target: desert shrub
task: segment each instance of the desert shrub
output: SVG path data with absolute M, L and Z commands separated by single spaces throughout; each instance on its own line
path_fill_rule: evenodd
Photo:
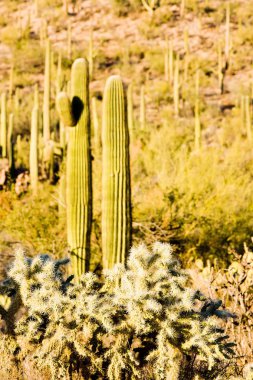
M 125 14 L 132 10 L 143 9 L 143 8 L 150 9 L 154 8 L 159 5 L 159 1 L 139 0 L 111 0 L 112 5 L 118 14 Z
M 0 351 L 9 355 L 16 364 L 17 371 L 25 371 L 23 363 L 28 356 L 32 364 L 41 371 L 50 370 L 51 379 L 70 379 L 73 374 L 79 373 L 81 378 L 126 379 L 193 379 L 195 375 L 205 373 L 206 379 L 216 378 L 218 368 L 233 354 L 233 343 L 229 342 L 218 320 L 234 316 L 225 310 L 220 310 L 221 302 L 207 298 L 197 290 L 188 287 L 188 276 L 173 255 L 171 245 L 156 243 L 150 251 L 143 245 L 132 249 L 126 267 L 120 264 L 105 273 L 102 280 L 92 273 L 83 274 L 79 283 L 73 284 L 71 275 L 66 280 L 61 269 L 68 259 L 55 261 L 47 255 L 39 255 L 33 259 L 26 257 L 22 250 L 18 251 L 6 281 L 1 284 L 0 293 L 8 295 L 13 299 L 9 310 L 0 309 L 0 313 L 5 321 L 5 332 L 2 330 Z M 13 315 L 22 304 L 26 310 L 22 317 L 13 324 L 14 319 Z
M 225 121 L 223 126 L 224 146 L 216 142 L 211 143 L 203 141 L 202 151 L 196 155 L 192 148 L 192 120 L 182 122 L 171 119 L 171 125 L 167 122 L 159 128 L 153 128 L 147 140 L 142 144 L 138 141 L 133 152 L 132 176 L 133 180 L 133 215 L 135 235 L 133 239 L 142 238 L 152 243 L 156 238 L 166 242 L 168 238 L 181 249 L 185 259 L 195 259 L 199 257 L 206 259 L 219 258 L 221 264 L 227 264 L 230 260 L 227 249 L 232 248 L 242 254 L 244 241 L 251 245 L 250 239 L 252 228 L 252 194 L 251 190 L 252 170 L 251 162 L 252 158 L 251 147 L 243 137 L 236 137 L 238 130 L 238 118 L 231 122 Z M 136 134 L 139 140 L 144 140 L 138 130 Z M 234 193 L 238 195 L 235 199 Z
M 226 331 L 232 336 L 234 341 L 237 343 L 236 350 L 239 365 L 240 364 L 246 365 L 250 362 L 253 363 L 252 345 L 253 297 L 253 252 L 249 250 L 245 244 L 244 246 L 244 252 L 241 256 L 235 252 L 232 252 L 233 261 L 226 270 L 220 269 L 217 265 L 211 266 L 209 262 L 208 265 L 204 266 L 202 261 L 198 260 L 196 263 L 201 276 L 198 281 L 198 284 L 203 284 L 205 288 L 211 289 L 210 297 L 217 296 L 221 298 L 237 316 L 237 320 L 236 323 L 227 322 Z
M 1 192 L 0 197 L 1 208 L 0 209 L 0 240 L 1 260 L 4 256 L 5 251 L 8 258 L 12 256 L 12 248 L 20 244 L 24 247 L 28 248 L 31 253 L 38 252 L 48 252 L 52 254 L 60 253 L 60 257 L 65 256 L 67 249 L 65 237 L 65 226 L 59 223 L 58 216 L 58 195 L 56 190 L 51 186 L 44 184 L 45 192 L 41 192 L 39 196 L 35 198 L 29 193 L 18 199 L 14 191 L 10 192 Z M 1 265 L 0 259 L 0 270 L 2 270 Z

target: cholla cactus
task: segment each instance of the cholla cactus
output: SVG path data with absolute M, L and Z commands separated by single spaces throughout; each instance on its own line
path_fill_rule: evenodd
M 227 342 L 227 338 L 218 324 L 218 318 L 226 318 L 232 315 L 226 311 L 219 309 L 221 302 L 207 299 L 199 292 L 187 287 L 188 276 L 181 268 L 179 262 L 173 257 L 171 245 L 156 243 L 151 251 L 143 245 L 132 249 L 126 266 L 119 264 L 105 273 L 103 282 L 95 274 L 87 273 L 82 275 L 78 284 L 72 284 L 70 277 L 65 280 L 60 267 L 69 260 L 54 261 L 47 255 L 40 255 L 33 259 L 26 258 L 23 252 L 19 251 L 9 273 L 9 281 L 13 282 L 21 296 L 23 305 L 27 308 L 27 313 L 18 322 L 15 330 L 17 343 L 22 336 L 23 342 L 15 352 L 19 359 L 29 353 L 29 347 L 32 343 L 31 355 L 39 370 L 49 368 L 51 372 L 51 379 L 71 379 L 74 371 L 81 370 L 84 378 L 100 378 L 112 380 L 149 379 L 186 379 L 184 375 L 188 370 L 187 379 L 194 379 L 194 375 L 189 375 L 196 359 L 208 363 L 207 374 L 215 367 L 215 363 L 221 361 L 233 353 L 232 344 Z

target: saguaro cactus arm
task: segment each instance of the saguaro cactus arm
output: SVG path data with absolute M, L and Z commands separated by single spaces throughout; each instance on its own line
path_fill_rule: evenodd
M 59 114 L 60 119 L 66 127 L 67 126 L 74 126 L 78 123 L 77 122 L 74 117 L 72 110 L 72 105 L 67 93 L 65 92 L 60 92 L 57 97 L 57 110 Z

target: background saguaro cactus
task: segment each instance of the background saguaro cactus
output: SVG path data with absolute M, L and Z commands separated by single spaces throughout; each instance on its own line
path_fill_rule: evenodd
M 35 105 L 32 111 L 31 118 L 31 132 L 30 153 L 30 178 L 32 191 L 34 195 L 36 195 L 38 190 L 38 118 L 39 112 L 35 102 Z
M 47 40 L 46 45 L 45 60 L 45 64 L 44 91 L 43 112 L 43 135 L 44 143 L 46 143 L 50 138 L 50 77 L 51 63 L 50 42 L 51 41 Z
M 102 167 L 103 171 L 102 186 L 102 232 L 103 264 L 104 268 L 111 268 L 114 264 L 119 262 L 124 263 L 130 246 L 131 208 L 130 199 L 130 180 L 129 157 L 129 134 L 127 124 L 126 106 L 125 97 L 122 80 L 119 76 L 111 76 L 106 83 L 104 94 L 103 105 L 102 147 Z
M 66 93 L 60 93 L 57 99 L 60 116 L 65 126 L 72 126 L 68 131 L 67 168 L 66 186 L 67 186 L 66 196 L 67 212 L 67 229 L 68 241 L 74 273 L 77 278 L 83 273 L 89 269 L 90 251 L 90 240 L 92 216 L 92 184 L 91 161 L 90 128 L 89 89 L 89 71 L 87 59 L 79 58 L 73 63 L 71 73 L 71 103 Z
M 1 98 L 1 129 L 0 142 L 2 153 L 2 157 L 6 157 L 7 151 L 7 124 L 6 105 L 6 93 L 2 93 Z
M 9 116 L 8 135 L 8 145 L 7 149 L 8 155 L 8 163 L 11 175 L 13 174 L 14 168 L 14 152 L 13 135 L 13 131 L 14 117 L 13 113 L 10 113 Z

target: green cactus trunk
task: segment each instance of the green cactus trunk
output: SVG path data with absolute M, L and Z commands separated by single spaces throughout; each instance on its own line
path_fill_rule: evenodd
M 179 115 L 179 54 L 177 54 L 176 57 L 174 72 L 173 86 L 173 90 L 174 108 L 174 112 L 176 117 L 180 116 Z
M 9 83 L 9 99 L 13 99 L 12 98 L 14 86 L 14 65 L 12 62 L 10 70 Z
M 6 112 L 7 114 L 6 107 L 6 93 L 2 93 L 1 98 L 1 128 L 0 143 L 1 147 L 2 155 L 3 158 L 7 157 L 7 117 Z
M 132 83 L 130 83 L 127 90 L 127 101 L 128 119 L 128 123 L 129 133 L 132 134 L 134 129 L 134 115 L 133 98 L 133 87 Z
M 102 232 L 103 268 L 112 268 L 115 263 L 125 263 L 130 246 L 131 232 L 131 209 L 130 178 L 129 153 L 129 134 L 127 124 L 126 106 L 125 97 L 122 80 L 119 76 L 112 76 L 107 81 L 104 93 L 103 110 L 102 143 L 103 150 L 102 155 L 102 168 L 103 172 L 102 183 Z
M 93 96 L 91 104 L 92 108 L 92 120 L 93 124 L 94 142 L 94 150 L 97 152 L 95 153 L 100 153 L 101 147 L 101 135 L 100 131 L 98 115 L 97 110 L 97 99 L 94 97 Z
M 8 154 L 8 160 L 11 177 L 13 174 L 15 169 L 14 164 L 14 151 L 13 136 L 13 132 L 14 116 L 12 112 L 9 116 L 8 136 L 8 150 L 7 148 Z
M 51 64 L 50 41 L 48 40 L 47 39 L 46 44 L 45 63 L 44 84 L 44 91 L 43 112 L 43 135 L 44 143 L 46 144 L 50 139 L 50 78 Z
M 140 128 L 144 130 L 145 128 L 146 130 L 146 106 L 145 93 L 145 89 L 144 85 L 141 86 L 140 99 Z
M 195 150 L 197 153 L 200 149 L 201 143 L 201 129 L 200 116 L 199 97 L 199 70 L 198 68 L 196 74 L 195 93 L 195 111 L 194 109 L 195 117 Z
M 62 89 L 63 81 L 62 64 L 62 57 L 60 52 L 58 55 L 57 67 L 56 78 L 56 84 L 55 82 L 56 90 L 56 94 L 58 94 Z
M 250 143 L 252 142 L 252 132 L 251 113 L 250 106 L 251 100 L 249 96 L 245 96 L 244 98 L 245 102 L 245 120 L 246 130 L 247 138 Z
M 88 58 L 89 62 L 89 75 L 91 81 L 93 77 L 93 59 L 94 55 L 93 48 L 93 32 L 92 30 L 90 31 L 89 42 Z
M 72 52 L 72 25 L 70 20 L 68 24 L 67 35 L 67 56 L 69 60 L 71 60 Z
M 62 172 L 59 183 L 59 187 L 58 204 L 59 218 L 60 220 L 64 220 L 66 217 L 66 176 L 64 172 Z
M 31 129 L 30 150 L 30 174 L 31 188 L 34 195 L 37 195 L 38 189 L 38 124 L 39 114 L 38 107 L 34 106 L 31 117 Z
M 81 274 L 89 270 L 90 252 L 90 242 L 92 215 L 92 182 L 91 159 L 90 124 L 89 91 L 89 72 L 88 63 L 86 59 L 81 58 L 76 60 L 72 66 L 71 75 L 71 96 L 72 102 L 69 102 L 67 93 L 60 93 L 57 98 L 57 106 L 61 119 L 65 126 L 73 127 L 68 129 L 67 167 L 66 182 L 67 229 L 68 241 L 74 273 L 78 280 Z

